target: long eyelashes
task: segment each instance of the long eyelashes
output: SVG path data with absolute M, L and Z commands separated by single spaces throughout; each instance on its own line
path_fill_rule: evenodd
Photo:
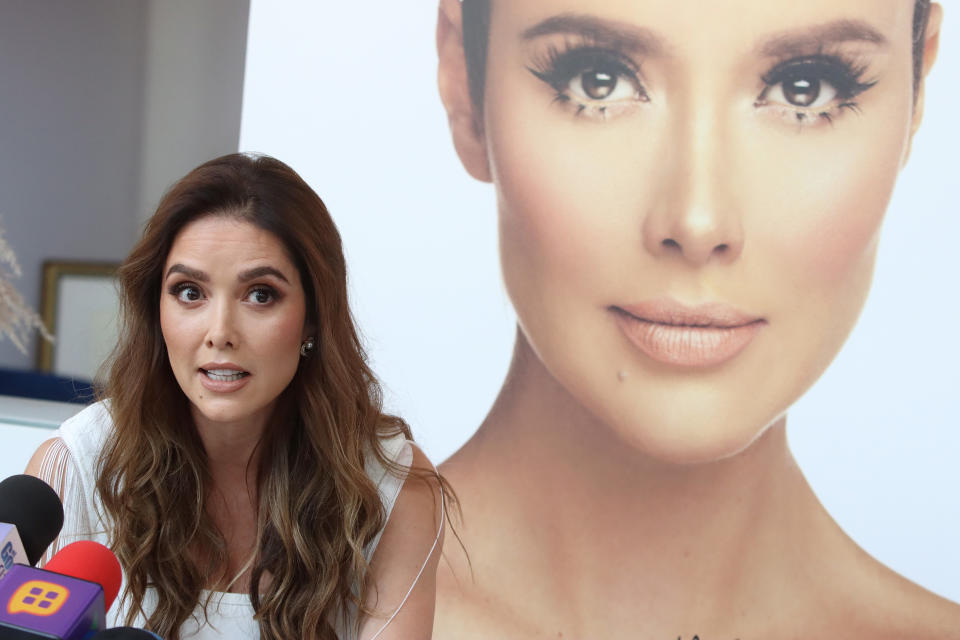
M 876 81 L 862 82 L 866 71 L 866 65 L 859 65 L 841 56 L 819 53 L 809 56 L 789 59 L 779 63 L 762 76 L 763 83 L 769 87 L 783 82 L 814 78 L 821 81 L 828 81 L 836 90 L 840 99 L 850 99 L 875 85 Z
M 574 115 L 587 115 L 604 120 L 614 107 L 620 112 L 626 107 L 650 100 L 641 82 L 639 66 L 627 56 L 616 50 L 584 44 L 567 44 L 562 48 L 552 45 L 527 68 L 531 73 L 554 90 L 554 102 L 568 105 L 574 109 Z
M 842 56 L 819 53 L 811 55 L 793 58 L 779 62 L 760 78 L 765 86 L 754 105 L 758 107 L 774 106 L 782 110 L 784 116 L 802 125 L 818 121 L 833 123 L 834 119 L 845 110 L 860 113 L 860 107 L 855 98 L 875 85 L 876 81 L 864 81 L 867 65 L 860 65 Z
M 562 50 L 555 46 L 548 48 L 545 55 L 535 61 L 533 66 L 527 68 L 537 77 L 558 91 L 564 91 L 575 76 L 590 70 L 602 70 L 615 73 L 617 77 L 624 75 L 635 79 L 639 69 L 633 62 L 618 52 L 610 49 L 582 45 L 570 47 Z
M 643 103 L 651 101 L 638 62 L 621 51 L 589 42 L 567 42 L 548 46 L 527 68 L 538 79 L 554 90 L 553 101 L 579 116 L 601 121 L 630 112 Z M 779 61 L 760 77 L 762 89 L 753 104 L 756 108 L 771 112 L 788 122 L 805 126 L 823 122 L 832 124 L 845 111 L 860 113 L 860 105 L 855 98 L 877 84 L 875 80 L 864 80 L 867 67 L 841 54 L 820 51 Z

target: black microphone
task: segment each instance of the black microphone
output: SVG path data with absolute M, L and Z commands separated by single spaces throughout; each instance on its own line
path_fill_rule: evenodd
M 8 477 L 0 483 L 0 526 L 9 525 L 0 530 L 0 577 L 7 572 L 13 563 L 35 565 L 47 548 L 57 536 L 62 528 L 64 516 L 62 504 L 56 492 L 45 482 L 33 476 L 21 474 Z
M 90 636 L 85 640 L 162 640 L 159 636 L 151 632 L 145 630 L 132 627 L 118 627 L 100 631 Z

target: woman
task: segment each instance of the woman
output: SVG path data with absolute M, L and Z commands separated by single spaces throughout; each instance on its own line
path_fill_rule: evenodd
M 439 84 L 458 155 L 470 175 L 497 188 L 503 280 L 519 319 L 513 361 L 499 397 L 475 436 L 442 467 L 461 499 L 467 559 L 450 548 L 451 566 L 438 577 L 436 638 L 835 638 L 839 637 L 960 638 L 960 608 L 893 574 L 858 548 L 824 511 L 793 461 L 785 436 L 786 409 L 820 376 L 851 330 L 868 291 L 882 216 L 923 112 L 923 80 L 936 55 L 941 11 L 924 0 L 725 1 L 696 3 L 695 10 L 658 0 L 441 0 L 438 30 Z
M 401 419 L 381 413 L 379 385 L 367 366 L 347 302 L 346 271 L 339 235 L 321 200 L 291 168 L 272 158 L 233 154 L 202 164 L 169 189 L 119 273 L 124 324 L 104 388 L 104 399 L 63 424 L 57 437 L 42 445 L 27 468 L 60 490 L 68 516 L 59 545 L 83 537 L 109 542 L 125 570 L 125 599 L 114 620 L 144 626 L 167 638 L 429 638 L 432 624 L 439 524 L 443 508 L 442 485 L 426 458 L 410 444 L 410 430 Z

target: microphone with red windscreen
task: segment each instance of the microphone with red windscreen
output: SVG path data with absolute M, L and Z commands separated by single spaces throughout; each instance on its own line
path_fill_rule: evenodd
M 101 586 L 104 596 L 104 609 L 109 610 L 119 592 L 122 576 L 122 571 L 118 560 L 111 550 L 102 544 L 91 541 L 78 541 L 68 545 L 50 559 L 44 568 L 49 571 L 83 580 Z

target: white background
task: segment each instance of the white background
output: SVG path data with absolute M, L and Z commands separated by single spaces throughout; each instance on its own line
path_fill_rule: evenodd
M 388 408 L 406 418 L 429 455 L 439 462 L 464 442 L 482 420 L 500 385 L 509 359 L 514 329 L 512 311 L 501 286 L 496 251 L 495 203 L 492 188 L 469 179 L 454 154 L 435 84 L 434 1 L 376 3 L 252 0 L 239 148 L 268 153 L 294 166 L 325 200 L 343 235 L 350 272 L 353 309 L 368 343 L 373 366 L 385 385 Z M 960 600 L 960 432 L 953 407 L 960 377 L 960 308 L 956 288 L 960 216 L 956 160 L 960 138 L 956 112 L 960 95 L 960 16 L 955 5 L 947 9 L 940 60 L 929 80 L 926 117 L 888 213 L 873 292 L 859 325 L 831 369 L 790 412 L 789 433 L 795 455 L 825 505 L 854 539 L 893 569 L 954 600 Z

